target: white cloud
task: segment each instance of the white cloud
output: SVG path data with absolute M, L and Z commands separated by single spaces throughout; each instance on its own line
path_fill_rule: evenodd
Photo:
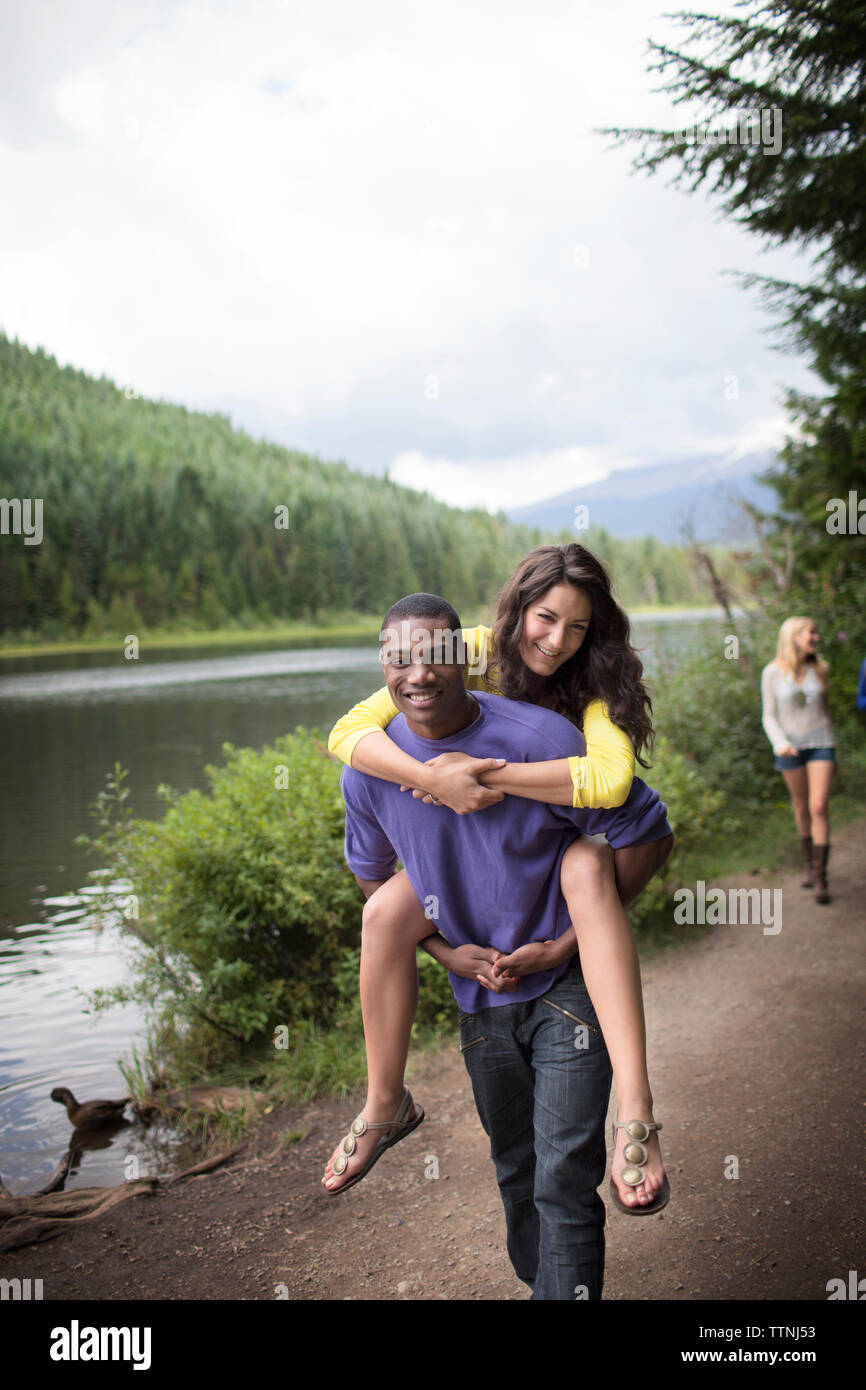
M 751 453 L 758 453 L 768 450 L 779 450 L 789 437 L 801 437 L 799 426 L 784 414 L 779 413 L 765 418 L 755 417 L 749 423 L 748 429 L 740 435 L 732 452 L 736 459 Z
M 439 500 L 456 505 L 485 508 L 491 511 L 508 510 L 606 477 L 612 466 L 597 452 L 573 448 L 542 453 L 538 452 L 494 458 L 478 458 L 459 460 L 426 457 L 418 451 L 404 453 L 395 458 L 389 470 L 392 481 L 430 494 Z
M 235 421 L 356 466 L 382 470 L 390 460 L 426 485 L 497 509 L 555 492 L 559 470 L 682 455 L 694 438 L 736 439 L 758 435 L 778 410 L 780 364 L 759 332 L 767 322 L 750 297 L 718 275 L 724 265 L 787 274 L 792 257 L 769 258 L 704 202 L 629 173 L 631 155 L 591 132 L 600 125 L 666 124 L 672 109 L 647 70 L 646 39 L 682 38 L 649 0 L 610 5 L 543 0 L 529 12 L 522 0 L 449 0 L 426 10 L 389 0 L 320 4 L 318 0 L 107 5 L 81 0 L 59 6 L 36 0 L 14 13 L 14 43 L 26 56 L 27 84 L 7 50 L 0 67 L 0 180 L 13 215 L 0 226 L 0 303 L 5 331 L 98 375 L 198 408 L 231 409 Z M 737 402 L 724 401 L 721 382 L 732 371 L 741 383 Z M 785 380 L 804 385 L 801 365 L 785 361 Z
M 55 108 L 59 116 L 76 131 L 86 136 L 98 138 L 105 124 L 105 102 L 106 92 L 105 83 L 92 71 L 84 70 L 60 81 L 56 86 L 54 96 Z

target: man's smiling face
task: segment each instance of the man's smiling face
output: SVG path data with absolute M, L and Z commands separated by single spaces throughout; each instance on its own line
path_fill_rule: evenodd
M 434 739 L 442 738 L 464 726 L 474 715 L 474 703 L 467 694 L 464 682 L 465 659 L 460 631 L 451 629 L 448 618 L 410 617 L 394 621 L 382 631 L 380 654 L 386 682 L 394 704 L 405 716 L 413 732 L 423 737 Z

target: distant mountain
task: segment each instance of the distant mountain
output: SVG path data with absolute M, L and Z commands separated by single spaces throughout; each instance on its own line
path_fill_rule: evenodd
M 776 493 L 756 481 L 756 475 L 768 468 L 777 455 L 771 450 L 731 460 L 725 456 L 706 456 L 657 466 L 615 470 L 608 478 L 507 513 L 510 521 L 556 531 L 567 530 L 580 540 L 581 531 L 575 527 L 575 507 L 582 504 L 588 508 L 588 534 L 601 528 L 620 539 L 651 535 L 663 542 L 681 542 L 683 522 L 691 516 L 696 538 L 705 541 L 724 541 L 740 530 L 731 498 L 738 495 L 766 510 L 776 510 Z

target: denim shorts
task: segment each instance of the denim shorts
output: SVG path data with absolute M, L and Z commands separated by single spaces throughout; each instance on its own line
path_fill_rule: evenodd
M 800 750 L 794 755 L 775 755 L 775 770 L 791 770 L 803 767 L 810 761 L 820 761 L 835 762 L 835 747 L 830 747 L 805 748 Z

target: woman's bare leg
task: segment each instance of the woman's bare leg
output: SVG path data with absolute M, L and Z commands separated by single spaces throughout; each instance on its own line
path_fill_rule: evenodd
M 393 1120 L 403 1096 L 406 1061 L 418 1000 L 417 943 L 436 929 L 426 915 L 404 871 L 400 872 L 376 891 L 365 903 L 362 922 L 360 988 L 368 1067 L 368 1095 L 362 1113 L 370 1123 Z M 383 1132 L 370 1130 L 361 1136 L 344 1172 L 335 1176 L 331 1166 L 341 1146 L 337 1146 L 326 1166 L 322 1183 L 330 1190 L 337 1190 L 363 1166 Z
M 653 1120 L 653 1101 L 647 1071 L 645 1025 L 639 963 L 633 932 L 622 902 L 632 902 L 670 853 L 673 836 L 658 841 L 614 852 L 607 846 L 585 839 L 576 840 L 563 857 L 561 883 L 577 937 L 582 971 L 607 1045 L 616 1086 L 618 1118 L 625 1123 L 632 1119 Z M 627 1207 L 651 1204 L 663 1184 L 664 1169 L 656 1130 L 645 1143 L 648 1156 L 643 1184 L 631 1188 L 619 1181 L 619 1175 L 627 1165 L 622 1152 L 628 1142 L 624 1130 L 618 1130 L 612 1172 L 621 1199 Z
M 808 807 L 812 834 L 813 854 L 813 880 L 816 892 L 816 903 L 825 903 L 830 901 L 827 876 L 827 863 L 830 845 L 829 798 L 835 766 L 834 762 L 810 760 L 805 767 L 808 786 Z
M 809 793 L 806 766 L 782 771 L 782 776 L 789 791 L 792 803 L 798 834 L 801 838 L 810 837 L 812 831 L 809 808 Z
M 835 762 L 810 760 L 805 767 L 808 790 L 808 811 L 813 845 L 829 845 L 829 811 L 828 807 L 831 784 L 836 766 Z

